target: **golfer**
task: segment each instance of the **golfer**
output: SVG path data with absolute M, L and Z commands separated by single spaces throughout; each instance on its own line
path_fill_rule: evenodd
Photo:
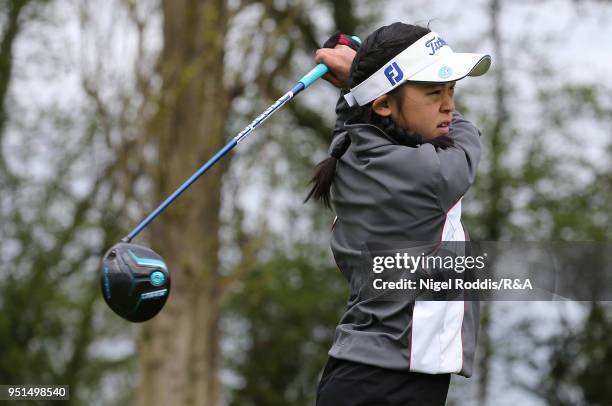
M 314 185 L 308 196 L 333 208 L 337 216 L 331 233 L 331 248 L 338 267 L 349 283 L 349 301 L 337 327 L 333 344 L 318 387 L 317 402 L 318 406 L 445 405 L 451 373 L 471 377 L 478 327 L 478 302 L 409 300 L 377 301 L 363 294 L 368 270 L 357 265 L 367 241 L 465 241 L 469 238 L 461 220 L 461 199 L 474 182 L 481 151 L 479 130 L 455 111 L 454 96 L 456 82 L 467 76 L 478 76 L 487 72 L 491 63 L 490 55 L 453 52 L 446 39 L 425 27 L 396 23 L 376 29 L 358 48 L 343 35 L 336 36 L 336 46 L 317 50 L 315 61 L 330 66 L 330 72 L 324 78 L 343 91 L 336 108 L 337 120 L 329 158 L 318 164 L 313 180 Z

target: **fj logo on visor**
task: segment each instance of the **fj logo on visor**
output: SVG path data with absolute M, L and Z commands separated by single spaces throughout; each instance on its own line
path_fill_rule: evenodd
M 391 85 L 395 85 L 397 83 L 402 79 L 404 75 L 402 71 L 399 67 L 396 62 L 394 62 L 385 68 L 384 73 Z

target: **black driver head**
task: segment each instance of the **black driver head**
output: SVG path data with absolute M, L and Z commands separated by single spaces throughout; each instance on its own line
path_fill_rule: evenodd
M 114 312 L 125 319 L 132 322 L 140 322 L 148 320 L 155 316 L 164 307 L 170 291 L 170 275 L 166 265 L 162 258 L 151 249 L 130 243 L 118 243 L 108 250 L 102 261 L 101 284 L 102 291 L 105 301 Z

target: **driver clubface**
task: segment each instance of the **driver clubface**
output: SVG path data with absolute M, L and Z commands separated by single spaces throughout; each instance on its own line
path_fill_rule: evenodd
M 170 291 L 170 275 L 166 265 L 162 258 L 151 249 L 130 243 L 118 243 L 108 250 L 102 259 L 101 287 L 104 299 L 110 308 L 121 317 L 132 322 L 141 322 L 151 319 L 164 307 Z

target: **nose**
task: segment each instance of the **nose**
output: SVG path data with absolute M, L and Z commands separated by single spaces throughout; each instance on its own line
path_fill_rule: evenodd
M 443 91 L 443 97 L 442 102 L 440 107 L 440 111 L 444 113 L 449 113 L 453 112 L 455 108 L 454 101 L 454 96 L 451 89 L 447 88 Z

